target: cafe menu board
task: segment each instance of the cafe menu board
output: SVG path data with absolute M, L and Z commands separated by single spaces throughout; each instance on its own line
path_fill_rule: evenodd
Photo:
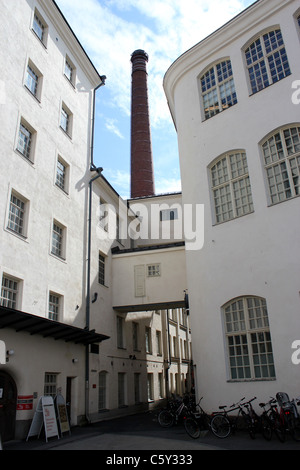
M 66 406 L 65 401 L 63 397 L 60 393 L 58 393 L 55 398 L 55 402 L 57 414 L 58 421 L 60 429 L 61 435 L 65 432 L 69 432 L 71 435 L 70 429 Z

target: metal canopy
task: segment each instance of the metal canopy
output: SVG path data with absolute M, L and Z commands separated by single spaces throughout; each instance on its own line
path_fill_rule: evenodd
M 141 304 L 133 305 L 115 306 L 112 308 L 116 311 L 125 313 L 134 312 L 150 311 L 159 310 L 163 310 L 175 308 L 184 308 L 186 305 L 184 300 L 180 301 L 173 301 L 157 303 Z
M 98 343 L 109 338 L 108 336 L 96 333 L 95 330 L 91 330 L 83 329 L 51 320 L 41 317 L 5 307 L 0 307 L 0 329 L 7 328 L 11 328 L 18 332 L 24 331 L 29 333 L 32 335 L 39 335 L 45 337 L 51 337 L 57 340 L 63 340 L 67 342 L 73 342 L 73 343 L 86 345 L 94 343 Z

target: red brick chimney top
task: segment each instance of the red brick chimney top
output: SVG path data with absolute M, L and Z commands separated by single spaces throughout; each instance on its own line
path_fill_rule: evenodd
M 148 100 L 147 73 L 146 64 L 148 61 L 148 56 L 144 50 L 137 50 L 131 55 L 132 69 L 132 92 L 131 115 L 131 197 L 133 198 L 154 195 L 154 178 L 153 173 L 152 150 L 150 124 Z

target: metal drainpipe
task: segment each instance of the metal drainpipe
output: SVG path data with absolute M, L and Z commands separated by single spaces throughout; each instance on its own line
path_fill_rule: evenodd
M 86 324 L 85 329 L 88 330 L 90 329 L 90 284 L 91 254 L 91 224 L 92 202 L 92 186 L 93 182 L 101 176 L 102 168 L 96 168 L 94 161 L 94 134 L 95 112 L 95 108 L 96 92 L 101 86 L 105 85 L 106 76 L 101 76 L 102 83 L 94 89 L 93 96 L 93 102 L 92 123 L 91 152 L 90 150 L 91 158 L 90 171 L 96 171 L 98 174 L 89 181 L 89 205 L 88 212 L 89 210 L 88 219 L 88 247 L 87 280 L 86 307 Z M 89 411 L 89 345 L 86 345 L 85 352 L 85 414 L 87 422 L 90 422 Z

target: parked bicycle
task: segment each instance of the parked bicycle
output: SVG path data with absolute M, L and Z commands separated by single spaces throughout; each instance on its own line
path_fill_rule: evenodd
M 300 441 L 300 418 L 298 413 L 297 406 L 299 403 L 299 398 L 295 400 L 290 401 L 288 394 L 284 392 L 277 392 L 276 397 L 277 401 L 280 407 L 280 413 L 283 422 L 285 426 L 285 429 L 291 436 L 295 441 Z
M 203 409 L 200 404 L 203 398 L 202 396 L 197 404 L 195 411 L 190 411 L 189 415 L 184 417 L 184 426 L 186 431 L 189 436 L 195 439 L 199 438 L 202 435 L 208 431 L 211 427 L 211 423 L 212 415 L 207 414 Z
M 159 424 L 163 427 L 170 427 L 174 424 L 176 424 L 182 419 L 193 411 L 195 406 L 189 396 L 185 396 L 184 398 L 173 398 L 173 400 L 168 401 L 167 407 L 161 410 L 158 415 L 158 420 Z
M 272 396 L 269 401 L 265 403 L 260 403 L 259 406 L 264 409 L 264 410 L 261 416 L 261 432 L 263 436 L 266 440 L 272 440 L 273 431 L 280 442 L 284 442 L 286 439 L 286 433 L 285 424 L 282 416 L 279 412 L 277 406 L 277 401 Z
M 250 414 L 250 410 L 252 407 L 248 406 L 252 401 L 256 399 L 255 397 L 247 402 L 242 403 L 245 399 L 245 397 L 238 402 L 232 405 L 231 404 L 229 410 L 227 405 L 223 406 L 219 406 L 219 409 L 223 410 L 223 411 L 216 413 L 213 417 L 211 421 L 211 430 L 217 437 L 221 438 L 225 438 L 240 428 L 241 422 L 243 425 L 243 429 L 245 426 L 248 431 L 251 438 L 254 439 L 256 430 L 254 422 Z M 230 413 L 238 410 L 238 413 L 234 417 L 230 417 L 229 414 Z

